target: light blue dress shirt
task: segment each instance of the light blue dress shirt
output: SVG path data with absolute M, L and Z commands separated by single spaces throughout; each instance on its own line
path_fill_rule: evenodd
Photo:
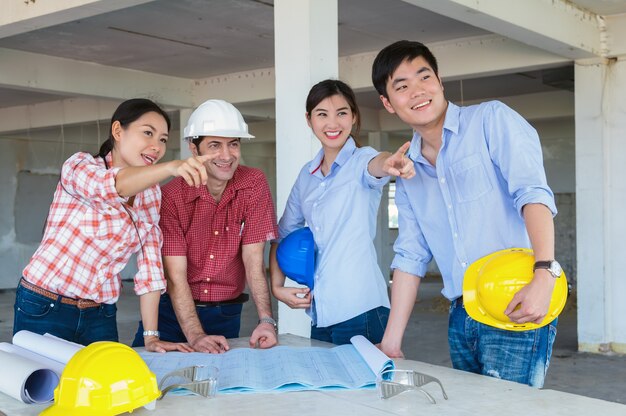
M 427 265 L 434 256 L 444 281 L 443 296 L 452 300 L 462 295 L 462 285 L 465 270 L 472 262 L 495 251 L 515 247 L 531 248 L 521 209 L 528 203 L 539 203 L 548 207 L 556 216 L 554 196 L 546 181 L 539 138 L 536 132 L 519 114 L 500 102 L 493 101 L 463 108 L 449 102 L 444 123 L 441 148 L 434 167 L 421 154 L 421 137 L 415 133 L 408 154 L 415 163 L 416 176 L 408 181 L 398 178 L 395 199 L 399 215 L 399 236 L 394 245 L 395 256 L 391 267 L 421 277 L 426 273 Z
M 279 223 L 279 238 L 283 238 L 291 232 L 306 225 L 311 228 L 317 248 L 317 255 L 312 308 L 306 311 L 318 327 L 325 327 L 343 322 L 380 306 L 389 307 L 386 281 L 380 270 L 373 241 L 377 226 L 377 214 L 383 187 L 390 177 L 376 178 L 369 174 L 367 168 L 370 161 L 379 153 L 371 147 L 357 148 L 353 139 L 349 138 L 337 156 L 328 175 L 324 177 L 320 168 L 323 156 L 322 149 L 315 158 L 303 167 L 292 189 L 283 215 Z

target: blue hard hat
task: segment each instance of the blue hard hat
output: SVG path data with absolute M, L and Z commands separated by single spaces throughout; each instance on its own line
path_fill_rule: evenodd
M 313 235 L 311 231 L 308 227 L 304 227 L 292 232 L 282 240 L 277 249 L 277 258 L 278 264 L 283 273 L 291 279 L 312 289 L 314 285 L 315 259 L 315 245 Z

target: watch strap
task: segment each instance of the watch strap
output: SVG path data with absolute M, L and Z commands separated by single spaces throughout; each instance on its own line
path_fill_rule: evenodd
M 536 261 L 534 264 L 533 271 L 535 271 L 537 269 L 550 269 L 553 260 L 548 260 L 544 261 Z
M 265 323 L 269 323 L 273 325 L 275 330 L 277 331 L 277 322 L 271 317 L 264 317 L 259 319 L 258 324 Z

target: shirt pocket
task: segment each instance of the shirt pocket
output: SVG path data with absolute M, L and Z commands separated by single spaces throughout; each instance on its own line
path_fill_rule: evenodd
M 481 159 L 480 154 L 475 153 L 458 161 L 452 165 L 450 169 L 454 187 L 458 198 L 458 202 L 468 202 L 476 200 L 487 193 L 492 190 L 492 185 L 486 171 Z
M 229 221 L 225 226 L 223 235 L 227 240 L 230 245 L 231 242 L 239 246 L 239 244 L 243 236 L 246 231 L 246 227 L 247 225 L 244 220 L 239 220 L 237 221 Z

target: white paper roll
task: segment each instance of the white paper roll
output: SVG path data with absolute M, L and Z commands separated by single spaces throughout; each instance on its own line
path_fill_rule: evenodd
M 46 403 L 52 401 L 54 396 L 54 390 L 59 382 L 59 377 L 55 372 L 50 369 L 44 368 L 41 364 L 24 357 L 6 352 L 7 351 L 0 351 L 0 366 L 3 370 L 3 375 L 0 379 L 0 391 L 16 399 L 28 404 L 33 403 Z
M 4 342 L 0 344 L 0 351 L 4 351 L 11 354 L 15 354 L 39 363 L 45 368 L 48 368 L 52 370 L 60 376 L 65 366 L 64 364 L 43 356 L 32 352 L 16 345 Z
M 63 364 L 67 364 L 74 354 L 80 350 L 83 346 L 52 336 L 43 336 L 26 330 L 22 330 L 13 335 L 13 344 L 38 354 L 49 358 Z

